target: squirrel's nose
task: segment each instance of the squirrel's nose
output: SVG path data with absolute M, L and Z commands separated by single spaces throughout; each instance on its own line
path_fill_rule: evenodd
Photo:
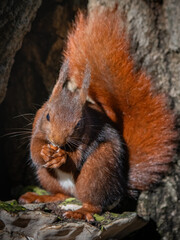
M 49 141 L 52 145 L 60 148 L 63 149 L 66 143 L 65 141 L 61 141 L 61 140 L 58 136 L 58 138 L 54 136 L 51 136 L 49 139 Z

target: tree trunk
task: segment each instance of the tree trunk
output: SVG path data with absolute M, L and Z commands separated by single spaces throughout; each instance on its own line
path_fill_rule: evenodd
M 17 51 L 21 47 L 24 35 L 30 30 L 31 24 L 41 3 L 41 0 L 34 0 L 24 1 L 26 0 L 19 1 L 5 0 L 1 0 L 0 5 L 0 31 L 1 35 L 0 40 L 0 93 L 0 103 L 2 102 L 5 96 L 9 77 L 12 66 L 14 61 L 14 57 Z

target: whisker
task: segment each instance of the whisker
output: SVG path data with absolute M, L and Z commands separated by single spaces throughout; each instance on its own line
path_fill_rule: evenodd
M 14 132 L 3 134 L 5 135 L 0 136 L 0 138 L 7 137 L 13 137 L 26 135 L 30 135 L 33 133 L 30 131 L 16 131 L 18 132 Z
M 22 140 L 26 139 L 30 140 L 31 138 L 31 136 L 26 136 L 20 139 Z
M 18 133 L 20 132 L 16 132 L 12 133 L 8 133 L 1 136 L 0 137 L 7 137 L 5 136 L 9 137 L 7 136 L 11 137 L 9 136 L 19 135 L 23 135 L 30 134 L 30 132 Z
M 31 122 L 32 122 L 32 118 L 34 117 L 34 114 L 30 113 L 25 113 L 27 114 L 21 114 L 13 117 L 13 119 L 21 117 L 25 119 L 26 121 Z M 26 118 L 29 116 L 31 118 Z
M 76 142 L 72 139 L 67 143 L 69 143 L 68 147 L 70 145 L 76 147 L 80 147 L 78 146 L 82 143 L 80 142 Z
M 43 106 L 40 104 L 38 104 L 34 103 L 33 106 L 34 107 L 38 106 L 39 107 Z
M 9 130 L 29 130 L 30 131 L 32 129 L 28 128 L 22 127 L 20 128 L 9 128 Z
M 73 144 L 78 146 L 79 145 L 83 142 L 81 141 L 77 141 L 79 140 L 72 139 L 72 142 Z
M 72 151 L 72 147 L 78 148 L 77 147 L 80 145 L 76 145 L 71 142 L 69 142 L 68 145 L 71 149 Z
M 84 143 L 81 138 L 81 141 L 79 138 L 71 136 L 71 141 L 79 145 L 83 143 Z
M 79 143 L 80 144 L 82 142 L 75 137 L 71 136 L 69 143 L 70 142 Z
M 16 148 L 20 149 L 22 146 L 26 145 L 27 149 L 28 147 L 29 149 L 30 145 L 29 141 L 26 141 L 24 142 Z
M 26 124 L 25 127 L 29 126 L 33 124 L 31 121 L 30 123 Z
M 14 118 L 22 117 L 26 116 L 30 116 L 28 115 L 32 116 L 33 115 L 34 116 L 36 114 L 32 113 L 23 113 L 25 114 L 20 114 L 13 117 Z
M 10 138 L 14 138 L 23 136 L 24 135 L 20 135 L 16 134 L 17 135 L 7 136 Z
M 70 144 L 69 143 L 68 141 L 67 144 L 71 151 L 73 151 L 73 149 L 72 149 Z

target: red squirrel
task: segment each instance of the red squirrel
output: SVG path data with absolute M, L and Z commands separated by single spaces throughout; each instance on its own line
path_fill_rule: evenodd
M 117 11 L 102 11 L 96 10 L 91 11 L 87 17 L 81 11 L 77 17 L 74 27 L 69 34 L 66 48 L 64 52 L 65 59 L 60 72 L 58 80 L 49 99 L 37 112 L 34 120 L 30 147 L 32 160 L 37 168 L 37 176 L 42 186 L 52 194 L 40 196 L 28 192 L 20 197 L 20 201 L 25 203 L 34 202 L 47 202 L 63 200 L 71 196 L 78 198 L 82 203 L 82 208 L 75 211 L 68 211 L 63 215 L 68 218 L 85 219 L 93 222 L 93 214 L 101 212 L 118 201 L 122 202 L 124 197 L 128 195 L 129 190 L 146 190 L 153 184 L 158 182 L 163 174 L 167 172 L 174 153 L 177 134 L 174 128 L 175 116 L 167 106 L 167 100 L 164 94 L 155 91 L 149 78 L 142 70 L 135 71 L 134 62 L 129 53 L 129 42 L 120 17 Z

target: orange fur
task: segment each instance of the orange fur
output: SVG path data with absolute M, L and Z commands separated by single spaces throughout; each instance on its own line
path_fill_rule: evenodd
M 129 164 L 130 168 L 129 175 L 129 187 L 135 189 L 143 190 L 148 189 L 151 184 L 159 180 L 161 173 L 165 173 L 168 169 L 168 165 L 172 160 L 175 146 L 174 141 L 178 135 L 174 130 L 174 116 L 170 109 L 167 108 L 166 99 L 164 95 L 156 92 L 152 86 L 151 79 L 142 71 L 135 72 L 134 67 L 135 63 L 129 54 L 129 42 L 120 17 L 117 11 L 112 13 L 109 11 L 102 12 L 95 10 L 86 17 L 80 12 L 78 16 L 74 27 L 69 35 L 66 50 L 64 56 L 69 59 L 70 73 L 70 79 L 80 86 L 82 81 L 84 70 L 87 63 L 90 65 L 92 77 L 88 95 L 97 103 L 101 106 L 106 113 L 118 126 L 120 131 L 123 135 L 129 150 Z

